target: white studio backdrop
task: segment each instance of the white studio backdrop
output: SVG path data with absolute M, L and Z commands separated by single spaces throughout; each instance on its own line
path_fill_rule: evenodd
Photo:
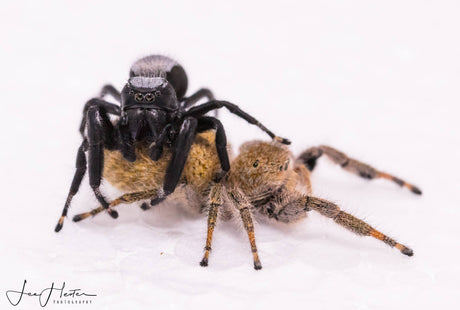
M 189 308 L 240 309 L 252 307 L 270 309 L 288 306 L 317 309 L 434 309 L 457 309 L 459 305 L 459 171 L 460 147 L 458 113 L 460 72 L 459 5 L 457 1 L 388 1 L 384 2 L 248 1 L 133 1 L 122 3 L 106 1 L 11 1 L 0 4 L 1 67 L 0 178 L 2 213 L 0 220 L 0 308 L 13 309 L 4 292 L 20 289 L 25 278 L 30 292 L 41 291 L 53 282 L 97 294 L 91 305 L 50 305 L 46 308 L 103 309 L 178 309 Z M 373 239 L 358 237 L 312 211 L 308 219 L 292 227 L 259 221 L 255 232 L 263 268 L 254 272 L 247 237 L 238 223 L 220 223 L 215 231 L 210 265 L 206 270 L 198 265 L 203 253 L 207 219 L 188 215 L 174 205 L 164 205 L 145 213 L 134 206 L 119 206 L 120 218 L 115 221 L 105 215 L 79 223 L 73 223 L 70 216 L 97 206 L 85 178 L 61 233 L 53 232 L 73 176 L 76 151 L 80 141 L 78 130 L 83 104 L 108 82 L 121 89 L 127 79 L 130 64 L 138 58 L 155 52 L 177 58 L 189 75 L 189 94 L 201 87 L 210 87 L 219 99 L 233 101 L 278 134 L 291 139 L 295 155 L 313 145 L 326 144 L 419 186 L 423 191 L 421 198 L 386 181 L 364 181 L 321 159 L 312 177 L 315 195 L 332 201 L 415 250 L 411 259 Z M 220 115 L 235 153 L 239 144 L 252 139 L 266 139 L 265 134 L 224 110 Z M 37 298 L 24 296 L 17 309 L 39 309 Z M 113 198 L 119 193 L 105 184 L 103 191 Z

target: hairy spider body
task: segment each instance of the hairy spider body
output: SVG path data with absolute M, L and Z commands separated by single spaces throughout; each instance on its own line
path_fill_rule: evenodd
M 147 156 L 154 161 L 162 159 L 164 148 L 169 148 L 171 152 L 164 173 L 162 188 L 155 199 L 150 202 L 152 206 L 159 203 L 175 190 L 185 165 L 196 134 L 212 129 L 216 130 L 214 143 L 222 171 L 216 174 L 216 179 L 222 178 L 230 168 L 225 130 L 220 121 L 216 117 L 205 116 L 208 112 L 224 107 L 232 113 L 257 126 L 272 138 L 288 145 L 289 140 L 278 137 L 253 117 L 230 102 L 215 100 L 212 92 L 207 89 L 201 89 L 189 97 L 185 97 L 188 81 L 184 69 L 175 61 L 162 55 L 152 55 L 143 58 L 134 63 L 130 70 L 130 78 L 120 93 L 111 85 L 103 86 L 99 97 L 92 99 L 86 103 L 80 128 L 83 140 L 77 154 L 76 171 L 62 213 L 55 230 L 57 232 L 61 229 L 73 197 L 77 192 L 87 168 L 89 173 L 89 183 L 96 197 L 106 211 L 114 218 L 118 216 L 117 212 L 111 209 L 99 187 L 104 176 L 104 167 L 105 155 L 111 155 L 107 150 L 120 152 L 123 157 L 117 157 L 119 161 L 136 162 L 137 146 L 147 147 Z M 105 95 L 111 95 L 120 105 L 104 101 Z M 205 98 L 209 101 L 192 108 L 198 101 Z M 116 119 L 111 120 L 110 116 Z
M 116 151 L 105 150 L 104 177 L 109 183 L 118 189 L 126 193 L 155 189 L 160 190 L 164 182 L 165 172 L 171 157 L 171 150 L 166 147 L 162 157 L 157 161 L 153 161 L 148 155 L 148 145 L 144 143 L 140 143 L 136 147 L 136 161 L 132 162 L 124 160 L 121 153 Z M 201 191 L 208 186 L 220 169 L 220 164 L 217 152 L 215 146 L 215 131 L 209 131 L 197 134 L 193 143 L 178 185 L 185 184 L 191 187 L 196 191 Z
M 136 201 L 156 198 L 161 191 L 164 181 L 165 172 L 171 157 L 171 148 L 165 148 L 164 154 L 160 160 L 154 161 L 148 156 L 148 145 L 140 142 L 136 147 L 136 161 L 130 162 L 123 159 L 121 153 L 117 151 L 105 150 L 104 178 L 112 185 L 126 194 L 110 203 L 110 208 L 122 203 L 127 203 Z M 189 155 L 183 171 L 178 183 L 179 190 L 170 195 L 170 199 L 176 200 L 186 198 L 190 210 L 200 212 L 205 208 L 206 200 L 209 190 L 215 179 L 215 175 L 220 171 L 220 163 L 215 144 L 215 131 L 211 130 L 196 135 L 194 142 L 191 147 Z M 73 221 L 79 221 L 103 211 L 103 206 L 94 210 L 74 216 Z M 145 210 L 150 208 L 148 204 L 144 202 L 140 207 Z
M 308 212 L 313 210 L 333 220 L 338 224 L 358 235 L 373 237 L 399 250 L 405 255 L 412 256 L 413 250 L 378 231 L 367 223 L 341 210 L 335 203 L 313 196 L 308 165 L 312 160 L 312 153 L 319 159 L 318 152 L 311 152 L 314 148 L 308 149 L 295 159 L 287 147 L 277 142 L 252 141 L 242 145 L 238 155 L 232 162 L 232 168 L 223 180 L 216 182 L 210 174 L 204 175 L 192 173 L 191 180 L 186 168 L 181 178 L 181 186 L 189 196 L 185 204 L 191 209 L 208 215 L 208 228 L 204 256 L 199 265 L 208 266 L 214 229 L 218 220 L 229 220 L 235 217 L 240 217 L 249 238 L 255 269 L 262 269 L 256 245 L 253 216 L 267 217 L 275 221 L 290 224 L 306 218 Z M 195 146 L 199 152 L 191 152 L 187 166 L 192 172 L 201 169 L 203 162 L 217 169 L 218 161 L 216 153 L 207 154 L 213 144 L 213 133 L 209 132 L 201 142 L 195 140 Z M 161 182 L 135 187 L 136 192 L 128 193 L 112 201 L 109 206 L 114 207 L 120 204 L 155 198 L 161 186 Z M 353 168 L 345 169 L 367 179 L 370 170 L 374 176 L 392 180 L 398 179 L 386 173 L 381 172 L 370 166 L 348 157 L 344 154 L 330 147 L 320 146 L 328 154 L 342 154 Z M 79 221 L 104 211 L 102 206 L 91 211 L 74 216 L 74 221 Z M 422 194 L 418 188 L 402 180 L 396 184 L 407 187 L 416 194 Z M 333 161 L 340 164 L 336 157 L 330 155 Z M 150 171 L 145 170 L 146 176 L 152 175 Z M 149 161 L 144 147 L 144 157 Z M 195 187 L 194 182 L 200 183 Z M 155 171 L 162 175 L 162 171 Z

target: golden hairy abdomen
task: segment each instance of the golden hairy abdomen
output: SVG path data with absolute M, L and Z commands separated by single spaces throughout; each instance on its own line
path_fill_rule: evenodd
M 144 144 L 140 144 L 136 146 L 136 162 L 130 162 L 125 160 L 119 151 L 104 150 L 104 167 L 103 176 L 108 182 L 118 189 L 124 192 L 134 192 L 160 188 L 162 187 L 167 166 L 171 158 L 171 152 L 169 148 L 165 148 L 164 152 L 160 160 L 155 162 L 148 157 L 148 145 Z M 211 181 L 214 176 L 220 169 L 220 164 L 215 145 L 215 131 L 209 131 L 197 134 L 191 149 L 184 170 L 182 174 L 180 183 L 195 187 L 196 190 L 203 190 Z

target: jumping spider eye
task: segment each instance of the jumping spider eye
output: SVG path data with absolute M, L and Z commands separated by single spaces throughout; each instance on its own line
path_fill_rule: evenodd
M 143 101 L 144 97 L 144 95 L 140 93 L 136 93 L 135 96 L 135 100 L 139 102 Z
M 253 167 L 256 168 L 258 167 L 259 163 L 259 161 L 257 160 L 253 163 Z
M 157 97 L 161 96 L 161 92 L 158 90 L 155 91 L 155 96 Z
M 134 91 L 132 90 L 130 90 L 129 93 L 129 95 L 134 95 Z
M 153 101 L 155 98 L 155 96 L 151 93 L 147 93 L 145 96 L 145 100 L 149 102 Z

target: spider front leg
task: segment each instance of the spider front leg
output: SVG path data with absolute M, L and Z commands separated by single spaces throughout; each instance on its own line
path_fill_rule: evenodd
M 349 157 L 345 154 L 331 147 L 322 145 L 323 146 L 309 148 L 300 155 L 297 160 L 306 165 L 311 172 L 316 165 L 316 160 L 324 154 L 335 163 L 340 165 L 344 169 L 363 178 L 368 179 L 382 178 L 390 180 L 403 187 L 406 187 L 414 193 L 420 195 L 422 194 L 421 190 L 417 187 L 401 179 L 384 172 L 379 171 L 371 166 Z
M 223 126 L 221 122 L 217 119 L 213 117 L 202 117 L 198 119 L 198 126 L 197 131 L 202 132 L 206 131 L 210 129 L 216 129 L 215 137 L 215 141 L 217 153 L 221 164 L 221 168 L 224 173 L 216 177 L 219 178 L 214 181 L 218 182 L 230 169 L 230 163 L 227 150 L 227 140 L 225 131 Z
M 107 113 L 114 115 L 119 116 L 121 115 L 121 111 L 120 107 L 115 104 L 111 103 L 108 102 L 99 98 L 93 98 L 86 103 L 84 107 L 83 113 L 83 117 L 80 125 L 80 129 L 79 130 L 82 136 L 84 136 L 84 131 L 87 126 L 87 120 L 88 112 L 91 107 L 97 107 L 103 110 Z
M 226 101 L 213 100 L 203 104 L 192 108 L 183 114 L 186 116 L 198 117 L 202 116 L 212 110 L 219 109 L 224 107 L 232 113 L 242 118 L 251 124 L 255 125 L 265 132 L 273 139 L 284 144 L 290 145 L 288 144 L 292 143 L 287 139 L 276 136 L 276 135 L 263 125 L 256 119 L 247 113 L 242 110 L 236 105 Z
M 222 190 L 222 185 L 219 183 L 215 183 L 211 188 L 210 195 L 209 193 L 208 199 L 209 211 L 208 209 L 207 232 L 207 236 L 204 256 L 203 257 L 200 263 L 200 265 L 204 267 L 208 266 L 209 255 L 211 250 L 211 247 L 213 232 L 216 224 L 218 212 L 223 203 Z
M 102 110 L 102 109 L 96 106 L 91 106 L 88 111 L 88 123 L 87 127 L 88 141 L 88 161 L 89 179 L 90 185 L 96 197 L 103 207 L 109 214 L 112 218 L 118 218 L 118 213 L 110 208 L 108 203 L 100 191 L 100 185 L 102 177 L 102 173 L 104 160 L 104 145 L 112 149 L 115 145 L 115 131 L 113 126 L 106 114 Z
M 259 258 L 255 240 L 254 227 L 250 209 L 252 206 L 245 194 L 239 189 L 235 189 L 229 192 L 229 196 L 231 200 L 235 207 L 239 210 L 242 222 L 246 231 L 248 235 L 252 253 L 253 253 L 254 269 L 258 270 L 263 269 Z
M 179 181 L 187 159 L 188 155 L 196 134 L 197 120 L 192 117 L 187 117 L 182 124 L 179 132 L 172 146 L 172 157 L 167 167 L 162 191 L 160 191 L 158 197 L 151 200 L 151 206 L 154 206 L 165 200 L 167 196 L 173 193 Z
M 396 248 L 401 251 L 402 254 L 409 256 L 413 256 L 413 250 L 399 243 L 382 233 L 378 231 L 365 222 L 341 210 L 336 204 L 316 197 L 307 196 L 303 198 L 302 203 L 305 207 L 307 211 L 311 209 L 316 211 L 323 215 L 332 219 L 338 224 L 353 232 L 358 235 L 367 236 L 371 236 L 382 241 L 388 245 Z
M 365 222 L 341 210 L 336 204 L 316 197 L 308 196 L 298 196 L 299 198 L 293 199 L 289 199 L 279 202 L 269 202 L 260 209 L 262 214 L 268 215 L 269 217 L 281 222 L 288 223 L 295 222 L 305 217 L 307 211 L 314 210 L 327 217 L 332 219 L 338 224 L 353 232 L 358 235 L 365 236 L 371 236 L 382 241 L 391 247 L 395 247 L 404 254 L 409 256 L 413 256 L 413 251 L 409 248 L 397 242 L 391 238 L 378 231 Z M 288 197 L 289 195 L 282 195 L 282 197 Z

